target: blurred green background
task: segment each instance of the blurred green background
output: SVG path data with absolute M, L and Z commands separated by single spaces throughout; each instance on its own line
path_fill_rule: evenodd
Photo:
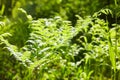
M 60 16 L 64 19 L 66 19 L 72 21 L 73 25 L 75 24 L 76 20 L 76 19 L 75 15 L 79 15 L 83 17 L 85 17 L 87 15 L 93 15 L 93 13 L 99 11 L 100 9 L 109 8 L 114 10 L 115 6 L 114 8 L 114 0 L 93 0 L 95 1 L 91 0 L 0 0 L 0 9 L 5 8 L 3 12 L 2 14 L 1 12 L 1 15 L 5 15 L 9 17 L 14 17 L 15 11 L 16 8 L 20 8 L 20 7 L 22 8 L 35 19 L 42 18 L 50 18 L 56 16 Z

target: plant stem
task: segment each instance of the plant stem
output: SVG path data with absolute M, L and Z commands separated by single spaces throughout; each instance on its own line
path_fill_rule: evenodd
M 117 32 L 118 34 L 117 30 L 118 28 L 116 24 L 115 28 L 116 26 L 116 34 L 115 47 L 115 59 L 117 54 L 118 54 L 117 49 L 118 42 L 117 38 L 118 40 Z M 115 21 L 117 25 L 117 9 L 118 3 L 117 5 L 117 0 L 114 0 L 115 6 Z M 114 70 L 114 80 L 116 80 L 116 67 Z M 116 61 L 115 60 L 115 62 L 116 62 Z

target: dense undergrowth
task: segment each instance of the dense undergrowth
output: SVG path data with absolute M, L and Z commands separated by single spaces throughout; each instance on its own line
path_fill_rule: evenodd
M 70 80 L 68 79 L 75 80 L 81 79 L 86 80 L 91 80 L 89 79 L 96 80 L 101 79 L 101 80 L 105 79 L 105 80 L 109 79 L 111 80 L 120 78 L 119 73 L 120 75 L 120 70 L 119 72 L 120 67 L 119 62 L 120 64 L 119 58 L 120 60 L 119 49 L 119 34 L 117 34 L 117 40 L 116 37 L 116 31 L 119 32 L 119 26 L 117 23 L 117 27 L 111 28 L 110 29 L 108 25 L 109 23 L 108 22 L 102 19 L 96 18 L 98 17 L 96 16 L 100 14 L 95 13 L 92 17 L 89 16 L 85 18 L 84 19 L 79 16 L 77 21 L 76 26 L 73 27 L 70 21 L 65 21 L 61 19 L 63 18 L 58 17 L 46 19 L 47 18 L 41 18 L 37 20 L 32 20 L 32 17 L 26 13 L 23 9 L 18 9 L 18 13 L 16 16 L 20 19 L 18 20 L 17 20 L 11 24 L 7 24 L 6 20 L 4 19 L 6 21 L 1 21 L 0 26 L 1 30 L 0 35 L 0 56 L 1 54 L 0 63 L 0 69 L 1 69 L 0 73 L 0 77 L 1 79 L 12 80 L 44 80 L 48 79 L 53 80 Z M 111 11 L 107 9 L 100 12 L 105 11 L 106 13 Z M 19 16 L 21 15 L 25 17 L 23 17 Z
M 94 8 L 93 12 L 91 16 L 86 16 L 82 17 L 78 15 L 69 17 L 65 15 L 74 15 L 71 13 L 62 14 L 64 6 L 69 6 L 69 9 L 75 11 L 74 13 L 78 12 L 75 7 L 71 4 L 72 8 L 70 5 L 58 6 L 62 11 L 60 11 L 61 18 L 56 12 L 54 15 L 50 12 L 47 14 L 43 14 L 42 12 L 35 12 L 38 14 L 32 14 L 32 16 L 27 13 L 29 9 L 26 10 L 22 9 L 31 3 L 26 3 L 23 8 L 18 8 L 21 4 L 18 1 L 12 11 L 11 10 L 12 17 L 9 18 L 5 12 L 7 12 L 3 4 L 0 13 L 0 68 L 0 80 L 119 80 L 120 78 L 120 37 L 119 12 L 113 13 L 114 10 L 106 9 L 102 9 L 98 12 L 94 12 L 94 10 L 99 10 L 96 8 Z M 41 9 L 43 12 L 47 10 L 49 11 L 56 4 L 60 5 L 67 2 L 61 0 L 50 2 L 53 6 L 49 5 L 44 9 Z M 34 16 L 42 15 L 44 17 L 48 16 L 50 14 L 57 17 L 49 18 L 39 18 L 35 19 Z M 91 7 L 100 0 L 95 0 L 94 4 L 91 4 Z M 83 3 L 76 3 L 76 7 L 77 6 Z M 74 20 L 70 21 L 71 19 L 75 19 L 75 23 Z M 71 0 L 68 4 L 73 2 Z M 89 8 L 84 9 L 87 11 Z M 23 4 L 25 0 L 22 0 Z M 111 3 L 111 8 L 113 8 Z M 34 8 L 39 8 L 38 6 Z M 64 9 L 67 10 L 67 7 Z M 55 11 L 57 10 L 55 7 Z M 6 2 L 3 3 L 7 4 Z M 119 7 L 116 8 L 119 9 Z M 64 20 L 67 19 L 69 20 Z

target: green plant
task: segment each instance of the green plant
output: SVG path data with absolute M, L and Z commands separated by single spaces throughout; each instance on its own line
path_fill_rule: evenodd
M 47 80 L 45 79 L 52 80 L 109 80 L 119 80 L 120 76 L 120 38 L 119 31 L 120 33 L 119 16 L 119 0 L 107 1 L 96 0 L 95 1 L 89 0 L 80 0 L 82 1 L 76 0 L 77 1 L 69 0 L 60 0 L 54 1 L 44 0 L 38 1 L 40 0 L 31 1 L 33 0 L 8 0 L 10 1 L 4 0 L 0 0 L 0 58 L 0 73 L 0 79 L 8 80 Z

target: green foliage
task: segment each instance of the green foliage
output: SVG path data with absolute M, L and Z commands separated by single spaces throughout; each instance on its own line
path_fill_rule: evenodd
M 79 54 L 77 54 L 77 58 L 82 59 L 79 56 L 83 55 L 85 63 L 83 64 L 87 66 L 84 67 L 86 73 L 89 73 L 91 71 L 93 71 L 92 74 L 94 76 L 93 79 L 104 79 L 105 77 L 110 78 L 115 80 L 119 78 L 118 74 L 117 76 L 117 71 L 119 75 L 119 66 L 116 64 L 119 62 L 118 58 L 119 54 L 118 50 L 119 40 L 119 34 L 118 36 L 119 30 L 119 25 L 116 27 L 109 29 L 108 22 L 105 22 L 105 20 L 102 20 L 96 17 L 95 16 L 95 15 L 99 15 L 99 11 L 98 13 L 95 13 L 94 17 L 87 17 L 84 19 L 78 16 L 79 19 L 77 23 L 76 28 L 79 28 L 79 30 L 75 36 L 73 37 L 72 42 L 75 43 L 79 44 Z M 109 74 L 110 75 L 106 75 L 106 71 L 108 70 L 113 73 L 113 75 Z M 101 13 L 107 14 L 107 13 L 106 11 L 105 13 L 103 9 Z M 94 70 L 93 68 L 94 66 Z M 88 72 L 86 72 L 87 70 Z M 101 77 L 98 77 L 99 76 Z
M 67 78 L 65 79 L 78 78 L 74 76 L 77 75 L 78 75 L 77 69 L 78 69 L 75 63 L 71 62 L 72 61 L 74 60 L 74 57 L 73 57 L 75 49 L 75 45 L 71 45 L 70 47 L 70 39 L 71 39 L 74 32 L 74 29 L 69 21 L 63 21 L 61 18 L 57 17 L 53 18 L 55 19 L 42 19 L 30 21 L 29 26 L 26 26 L 26 28 L 30 31 L 28 32 L 24 31 L 25 28 L 21 26 L 25 24 L 21 17 L 17 16 L 19 18 L 15 25 L 9 26 L 6 28 L 14 27 L 8 30 L 12 30 L 8 32 L 11 33 L 7 36 L 12 35 L 9 37 L 4 38 L 3 36 L 8 34 L 6 32 L 2 33 L 1 34 L 1 52 L 3 52 L 3 53 L 3 55 L 9 57 L 10 59 L 14 58 L 13 59 L 14 62 L 8 60 L 6 60 L 10 62 L 7 63 L 10 64 L 12 65 L 6 65 L 1 68 L 3 68 L 7 66 L 12 69 L 14 69 L 14 71 L 9 71 L 11 72 L 7 74 L 1 73 L 3 79 L 27 79 L 33 80 L 34 79 L 62 79 Z M 15 43 L 10 41 L 12 41 L 19 40 L 17 41 L 24 41 L 21 38 L 25 36 L 26 33 L 28 36 L 28 38 L 24 37 L 27 39 L 24 44 L 22 42 L 18 45 L 14 44 Z M 18 31 L 18 25 L 19 26 L 22 28 L 19 28 L 19 32 L 17 32 L 15 35 L 11 32 Z M 7 58 L 4 60 L 4 58 L 1 58 L 1 61 L 4 61 L 7 59 Z M 20 30 L 21 29 L 25 32 L 20 32 Z M 4 54 L 3 50 L 5 49 L 6 50 Z M 21 16 L 24 13 L 20 13 Z M 4 64 L 8 64 L 6 63 L 8 62 L 4 62 Z M 19 68 L 21 67 L 21 69 L 19 72 Z M 2 71 L 5 71 L 5 69 L 2 69 Z M 16 26 L 17 24 L 17 29 L 14 26 Z M 14 67 L 11 66 L 14 64 Z M 29 21 L 28 19 L 26 22 Z M 21 37 L 18 36 L 21 35 Z M 21 44 L 22 46 L 20 47 Z
M 98 80 L 119 80 L 120 76 L 120 38 L 119 31 L 120 33 L 119 16 L 119 1 L 116 0 L 112 1 L 106 1 L 96 0 L 95 1 L 89 0 L 75 0 L 77 1 L 69 0 L 51 0 L 53 1 L 45 0 L 40 0 L 42 1 L 36 0 L 35 1 L 29 0 L 0 0 L 0 66 L 0 80 L 40 80 Z M 102 9 L 106 7 L 108 9 Z M 110 20 L 113 19 L 113 22 Z
M 14 16 L 14 9 L 21 8 L 25 9 L 29 14 L 33 16 L 33 18 L 37 19 L 40 18 L 50 18 L 56 16 L 60 16 L 64 19 L 67 19 L 73 22 L 72 23 L 74 26 L 76 22 L 76 18 L 75 15 L 79 15 L 83 17 L 87 15 L 93 15 L 95 11 L 96 12 L 101 9 L 107 8 L 111 9 L 115 11 L 116 8 L 117 9 L 119 14 L 119 7 L 118 5 L 115 9 L 114 0 L 103 0 L 102 1 L 100 0 L 93 0 L 95 1 L 89 0 L 75 0 L 77 1 L 71 0 L 51 0 L 53 1 L 47 0 L 40 0 L 42 1 L 37 0 L 33 1 L 34 0 L 8 0 L 10 1 L 4 0 L 5 1 L 1 0 L 0 0 L 0 7 L 2 7 L 1 11 L 2 10 L 3 10 L 2 13 L 4 15 L 6 15 L 10 17 L 12 16 L 10 15 Z M 120 4 L 118 3 L 120 2 L 115 0 L 116 1 L 115 4 L 116 3 Z M 4 11 L 3 9 L 4 7 Z

